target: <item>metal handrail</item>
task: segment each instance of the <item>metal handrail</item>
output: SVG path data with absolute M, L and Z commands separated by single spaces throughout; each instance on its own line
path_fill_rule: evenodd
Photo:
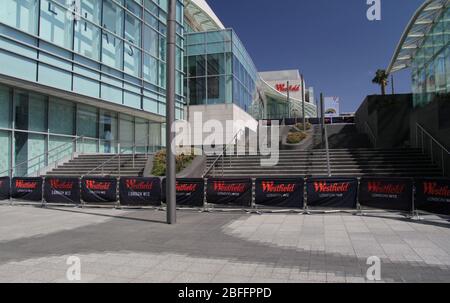
M 11 168 L 5 171 L 1 172 L 0 171 L 0 176 L 4 174 L 4 173 L 8 173 L 11 172 L 11 176 L 13 176 L 14 171 L 19 167 L 20 167 L 23 165 L 40 158 L 43 156 L 47 156 L 52 152 L 61 148 L 69 144 L 73 144 L 80 139 L 82 139 L 85 137 L 83 136 L 76 136 L 71 142 L 67 142 L 60 145 L 45 152 L 44 153 L 30 159 L 28 159 L 28 160 L 18 164 Z
M 121 175 L 121 170 L 120 172 L 121 165 L 120 156 L 123 155 L 127 155 L 128 153 L 120 151 L 123 146 L 120 143 L 120 141 L 116 141 L 118 142 L 118 153 L 111 158 L 107 160 L 101 164 L 84 175 L 82 177 L 91 175 L 100 169 L 102 169 L 102 176 L 103 174 L 103 168 L 114 160 L 118 158 L 119 158 L 118 168 L 119 176 Z M 129 146 L 133 151 L 132 155 L 133 155 L 132 159 L 133 163 L 133 169 L 135 166 L 136 148 L 140 147 L 144 147 L 148 148 L 152 145 L 146 144 L 140 144 L 136 143 L 130 146 Z M 152 153 L 147 151 L 148 152 L 142 153 L 138 153 L 141 154 L 146 154 L 147 156 Z
M 328 135 L 327 125 L 324 125 L 325 139 L 326 158 L 327 162 L 327 167 L 328 177 L 331 177 L 332 175 L 331 169 L 330 156 L 329 146 Z
M 245 130 L 241 129 L 234 135 L 234 136 L 232 140 L 226 145 L 224 147 L 222 152 L 215 160 L 205 172 L 202 177 L 204 178 L 206 176 L 214 169 L 219 160 L 224 159 L 224 157 L 229 146 L 231 146 L 234 141 L 237 140 L 238 136 Z
M 368 132 L 369 136 L 370 137 L 372 142 L 371 142 L 374 146 L 375 149 L 377 146 L 377 139 L 371 127 L 366 120 L 365 124 L 366 130 Z
M 114 159 L 119 158 L 119 165 L 118 163 L 119 171 L 119 176 L 120 174 L 120 157 L 121 153 L 120 152 L 114 156 L 101 164 L 87 173 L 82 176 L 83 177 L 92 175 L 94 172 L 100 169 L 102 169 L 102 176 L 103 174 L 103 168 L 113 160 L 116 160 Z
M 446 173 L 446 169 L 445 160 L 444 154 L 447 154 L 447 158 L 450 159 L 450 154 L 449 150 L 445 147 L 432 135 L 421 125 L 418 123 L 416 123 L 416 147 L 419 148 L 418 137 L 419 134 L 418 129 L 420 129 L 422 135 L 421 142 L 421 149 L 423 154 L 425 154 L 424 137 L 425 133 L 430 140 L 430 153 L 432 162 L 434 163 L 433 142 L 441 149 L 441 166 L 443 177 Z

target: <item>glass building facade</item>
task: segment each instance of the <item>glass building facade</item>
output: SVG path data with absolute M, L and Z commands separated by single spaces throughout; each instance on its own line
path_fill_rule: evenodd
M 231 104 L 233 103 L 252 115 L 258 111 L 259 98 L 257 92 L 257 84 L 259 77 L 256 68 L 246 50 L 234 31 L 230 29 L 196 33 L 187 33 L 185 36 L 186 50 L 185 63 L 185 82 L 186 100 L 189 105 Z
M 0 84 L 0 147 L 0 173 L 3 173 L 16 165 L 15 174 L 21 176 L 31 174 L 62 158 L 71 156 L 73 152 L 96 153 L 115 153 L 119 151 L 123 153 L 132 153 L 134 147 L 136 152 L 150 152 L 160 149 L 165 130 L 160 123 L 109 110 L 102 109 L 58 98 L 6 86 Z
M 127 146 L 147 144 L 156 148 L 163 145 L 165 128 L 163 123 L 166 113 L 166 45 L 168 0 L 2 0 L 0 16 L 0 173 L 66 143 L 70 146 L 65 153 L 70 154 L 73 150 L 96 153 L 117 152 L 119 140 L 123 151 L 127 152 Z M 184 5 L 182 0 L 177 2 L 176 118 L 183 118 L 184 94 L 183 88 L 184 24 Z M 26 175 L 51 162 L 60 152 L 56 152 L 16 169 L 16 175 Z M 83 141 L 70 144 L 77 136 L 83 136 Z M 40 87 L 37 91 L 23 87 Z M 71 95 L 79 97 L 76 101 L 72 100 Z
M 414 106 L 422 106 L 432 101 L 435 95 L 439 94 L 450 93 L 450 8 L 447 8 L 437 21 L 431 30 L 426 36 L 423 45 L 416 53 L 413 59 L 412 68 L 412 75 Z

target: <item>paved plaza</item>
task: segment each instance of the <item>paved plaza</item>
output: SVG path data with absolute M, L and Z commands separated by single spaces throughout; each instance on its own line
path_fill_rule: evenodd
M 426 221 L 410 221 L 401 216 L 384 213 L 378 213 L 365 216 L 356 216 L 349 214 L 321 214 L 309 215 L 287 214 L 204 213 L 190 211 L 178 212 L 178 225 L 170 226 L 164 224 L 165 212 L 151 210 L 133 210 L 56 208 L 46 209 L 28 206 L 13 206 L 1 205 L 0 210 L 0 282 L 67 282 L 66 273 L 69 267 L 66 263 L 68 257 L 75 256 L 81 259 L 81 282 L 264 282 L 286 283 L 309 282 L 366 282 L 367 258 L 374 255 L 381 259 L 381 282 L 450 282 L 450 222 L 430 215 Z

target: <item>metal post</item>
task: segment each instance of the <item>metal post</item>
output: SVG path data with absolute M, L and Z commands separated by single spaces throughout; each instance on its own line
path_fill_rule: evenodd
M 303 131 L 306 131 L 306 125 L 305 108 L 305 97 L 306 99 L 305 92 L 305 83 L 303 74 L 301 75 L 302 87 L 302 108 L 303 126 Z
M 172 126 L 175 121 L 175 86 L 176 76 L 175 72 L 176 50 L 176 0 L 169 0 L 168 10 L 167 31 L 167 60 L 166 99 L 166 149 L 167 147 L 166 171 L 167 193 L 166 191 L 167 203 L 167 224 L 176 224 L 176 165 L 175 150 L 172 150 L 172 143 L 175 136 L 174 132 L 172 130 Z
M 290 94 L 289 85 L 290 87 L 290 83 L 291 82 L 287 81 L 287 94 L 288 110 L 288 118 L 291 118 L 291 109 Z
M 119 141 L 118 144 L 118 168 L 119 176 L 121 176 L 121 161 L 120 157 L 121 151 L 121 145 Z
M 324 127 L 325 123 L 324 110 L 324 104 L 323 93 L 321 93 L 320 96 L 320 105 L 321 123 L 321 131 L 322 147 L 323 147 L 325 142 L 324 137 L 325 132 Z
M 431 136 L 430 138 L 430 152 L 432 164 L 434 164 L 434 160 L 433 147 L 433 142 Z
M 133 164 L 132 162 L 133 166 L 133 170 L 135 168 L 135 164 L 136 150 L 136 144 L 134 144 L 133 149 L 133 160 L 132 158 L 133 162 L 132 160 Z
M 396 94 L 395 93 L 394 84 L 394 77 L 395 76 L 391 75 L 391 81 L 392 95 Z

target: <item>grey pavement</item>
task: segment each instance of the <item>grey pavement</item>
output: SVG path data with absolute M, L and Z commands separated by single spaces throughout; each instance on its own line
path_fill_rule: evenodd
M 354 216 L 350 214 L 318 214 L 312 215 L 284 214 L 206 213 L 187 211 L 179 212 L 177 225 L 171 226 L 164 224 L 165 212 L 151 210 L 122 210 L 91 208 L 41 208 L 29 206 L 14 206 L 0 205 L 0 282 L 69 282 L 66 277 L 68 256 L 77 256 L 81 262 L 81 282 L 143 282 L 147 283 L 166 282 L 223 282 L 246 283 L 250 282 L 299 283 L 315 282 L 326 283 L 366 283 L 367 257 L 376 256 L 381 259 L 381 282 L 450 282 L 450 222 L 435 216 L 428 216 L 427 220 L 415 221 L 394 214 L 380 213 L 364 216 Z

